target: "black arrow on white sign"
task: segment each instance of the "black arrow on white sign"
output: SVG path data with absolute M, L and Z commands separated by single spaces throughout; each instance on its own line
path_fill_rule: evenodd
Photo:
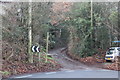
M 40 52 L 40 47 L 38 46 L 32 46 L 32 51 L 35 52 Z

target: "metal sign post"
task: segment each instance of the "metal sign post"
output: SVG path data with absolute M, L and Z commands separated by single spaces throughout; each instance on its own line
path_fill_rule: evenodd
M 40 62 L 40 47 L 38 46 L 32 46 L 32 52 L 37 52 L 38 54 L 39 60 Z
M 40 61 L 41 57 L 40 59 L 41 55 L 40 57 L 40 51 L 39 54 L 39 63 Z

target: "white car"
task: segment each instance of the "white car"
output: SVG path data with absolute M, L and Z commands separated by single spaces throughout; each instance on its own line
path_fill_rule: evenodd
M 114 62 L 117 58 L 117 56 L 120 56 L 120 47 L 113 47 L 109 48 L 110 49 L 106 52 L 105 59 L 106 61 L 110 61 Z

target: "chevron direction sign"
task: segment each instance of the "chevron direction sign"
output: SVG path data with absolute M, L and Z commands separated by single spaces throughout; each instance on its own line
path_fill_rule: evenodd
M 40 52 L 40 47 L 38 46 L 32 46 L 32 52 Z

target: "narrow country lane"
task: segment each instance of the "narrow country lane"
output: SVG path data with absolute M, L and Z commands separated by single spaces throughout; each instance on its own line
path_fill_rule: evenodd
M 116 80 L 119 76 L 119 72 L 117 71 L 110 70 L 97 68 L 95 67 L 89 67 L 81 63 L 76 61 L 69 58 L 64 54 L 61 53 L 61 49 L 55 49 L 57 50 L 53 50 L 49 52 L 49 54 L 53 54 L 54 55 L 54 59 L 56 59 L 58 63 L 59 62 L 62 66 L 64 68 L 61 68 L 61 71 L 49 72 L 44 72 L 29 74 L 27 74 L 16 76 L 11 77 L 10 79 L 17 78 L 17 79 L 22 78 L 116 78 Z
M 101 68 L 91 67 L 87 66 L 82 63 L 71 59 L 65 54 L 61 53 L 61 50 L 65 48 L 61 48 L 59 49 L 53 50 L 48 53 L 55 55 L 54 57 L 57 62 L 61 64 L 63 68 L 60 70 L 69 70 L 82 69 L 86 69 L 84 70 L 88 69 L 86 70 L 91 69 L 96 69 L 94 70 L 99 69 Z

